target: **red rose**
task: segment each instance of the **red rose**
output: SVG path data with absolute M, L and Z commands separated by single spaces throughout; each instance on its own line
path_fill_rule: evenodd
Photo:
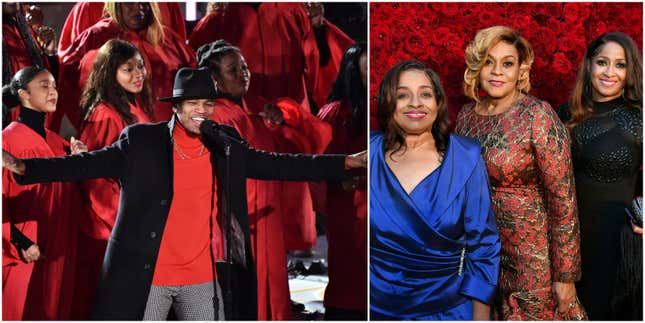
M 572 72 L 572 64 L 566 57 L 563 53 L 559 52 L 554 55 L 554 57 L 552 65 L 554 71 L 559 74 L 564 74 Z
M 418 59 L 422 59 L 421 58 L 427 51 L 427 45 L 419 35 L 413 33 L 405 42 L 405 49 L 409 54 Z
M 493 21 L 494 17 L 493 13 L 487 10 L 483 10 L 478 13 L 477 22 L 478 23 L 485 26 L 490 26 L 495 24 L 491 21 Z
M 460 4 L 452 3 L 428 3 L 427 5 L 430 10 L 431 8 L 430 12 L 438 12 L 442 14 L 444 16 L 448 18 L 452 18 L 456 16 L 461 13 L 461 9 L 459 5 Z
M 449 28 L 442 26 L 443 27 L 438 27 L 431 36 L 431 44 L 434 46 L 438 46 L 443 45 L 446 41 L 451 31 Z
M 459 55 L 464 53 L 465 47 L 463 38 L 456 34 L 452 33 L 450 33 L 447 38 L 444 44 L 444 45 L 452 55 Z
M 564 52 L 572 51 L 573 52 L 584 52 L 586 46 L 586 42 L 584 38 L 584 34 L 578 34 L 571 32 L 573 33 L 568 33 L 562 36 L 559 41 L 558 46 L 558 50 Z
M 403 3 L 399 4 L 385 3 L 371 3 L 370 29 L 371 33 L 370 79 L 379 81 L 387 70 L 397 62 L 412 57 L 420 59 L 440 73 L 451 107 L 455 106 L 455 102 L 467 102 L 461 90 L 464 67 L 464 50 L 479 29 L 497 25 L 509 26 L 520 32 L 533 46 L 536 56 L 531 72 L 533 88 L 532 94 L 556 104 L 566 101 L 575 78 L 575 71 L 586 47 L 592 39 L 607 31 L 623 31 L 636 40 L 642 39 L 642 4 L 638 3 L 502 3 Z M 370 97 L 375 99 L 377 84 L 370 88 Z M 642 49 L 642 42 L 637 41 L 638 46 Z

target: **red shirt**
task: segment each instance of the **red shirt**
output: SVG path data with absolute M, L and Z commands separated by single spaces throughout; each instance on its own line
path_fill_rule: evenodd
M 211 227 L 216 226 L 215 217 L 217 211 L 216 202 L 216 187 L 213 177 L 209 151 L 203 145 L 199 137 L 191 137 L 177 121 L 173 131 L 174 144 L 173 149 L 173 184 L 174 189 L 172 203 L 163 234 L 152 285 L 172 286 L 205 283 L 215 279 L 211 254 Z

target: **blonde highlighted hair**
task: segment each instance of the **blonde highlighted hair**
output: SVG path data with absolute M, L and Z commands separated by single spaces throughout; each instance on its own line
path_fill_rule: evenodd
M 502 26 L 493 26 L 479 31 L 467 48 L 465 53 L 466 69 L 464 75 L 464 83 L 463 87 L 465 95 L 479 102 L 480 75 L 481 70 L 484 65 L 490 49 L 502 41 L 514 46 L 517 50 L 519 55 L 520 72 L 516 88 L 523 93 L 528 93 L 531 88 L 529 75 L 531 66 L 534 60 L 534 53 L 532 48 L 526 39 L 521 36 L 514 30 L 510 28 Z
M 154 46 L 158 46 L 164 41 L 164 34 L 159 7 L 156 2 L 149 2 L 151 14 L 151 20 L 150 24 L 147 28 L 147 41 Z M 121 2 L 106 2 L 104 6 L 104 13 L 111 17 L 122 29 L 127 29 L 121 13 Z

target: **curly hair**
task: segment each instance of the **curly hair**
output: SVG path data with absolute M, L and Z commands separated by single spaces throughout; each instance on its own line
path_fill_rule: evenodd
M 379 86 L 377 98 L 377 116 L 378 124 L 384 135 L 384 151 L 390 151 L 397 152 L 401 150 L 405 151 L 406 147 L 405 139 L 406 134 L 396 122 L 393 116 L 396 109 L 396 93 L 400 77 L 403 72 L 411 70 L 417 70 L 423 72 L 430 80 L 433 87 L 438 109 L 437 117 L 431 128 L 431 132 L 433 136 L 437 150 L 442 153 L 446 152 L 449 139 L 449 133 L 450 123 L 447 111 L 447 99 L 438 75 L 424 64 L 416 60 L 406 60 L 398 63 L 388 70 Z
M 128 124 L 132 124 L 137 121 L 135 116 L 131 113 L 127 93 L 117 82 L 116 77 L 118 67 L 136 55 L 140 55 L 139 50 L 132 44 L 126 41 L 116 39 L 112 39 L 107 42 L 99 49 L 91 72 L 86 83 L 82 96 L 80 105 L 82 110 L 83 118 L 83 123 L 90 116 L 94 109 L 99 103 L 104 102 L 110 104 L 124 120 Z M 145 76 L 143 83 L 143 88 L 140 94 L 138 94 L 139 102 L 144 113 L 154 121 L 153 108 L 153 99 L 150 85 L 149 76 Z
M 628 106 L 642 110 L 642 65 L 641 56 L 635 43 L 628 35 L 620 32 L 608 32 L 600 36 L 591 42 L 587 48 L 579 66 L 575 85 L 569 102 L 571 114 L 571 118 L 567 125 L 570 129 L 590 116 L 593 111 L 592 108 L 593 104 L 592 95 L 593 88 L 591 82 L 591 66 L 593 58 L 600 52 L 607 43 L 614 42 L 620 45 L 624 49 L 627 68 L 627 72 L 624 89 L 623 96 Z
M 534 53 L 532 48 L 528 41 L 511 28 L 500 26 L 494 26 L 478 31 L 474 39 L 468 46 L 465 53 L 466 69 L 464 73 L 464 84 L 463 89 L 465 95 L 479 102 L 480 74 L 485 62 L 490 49 L 496 45 L 501 41 L 503 41 L 513 46 L 517 49 L 519 56 L 520 72 L 518 82 L 516 86 L 518 90 L 526 94 L 530 91 L 531 87 L 530 80 L 530 69 L 534 59 Z

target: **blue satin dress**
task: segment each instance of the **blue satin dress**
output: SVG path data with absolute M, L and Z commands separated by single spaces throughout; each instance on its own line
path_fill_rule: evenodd
M 490 304 L 493 300 L 498 279 L 500 244 L 490 196 L 488 178 L 479 143 L 475 140 L 452 134 L 442 164 L 418 184 L 408 196 L 385 161 L 382 132 L 372 132 L 370 143 L 370 320 L 472 320 L 472 298 Z

